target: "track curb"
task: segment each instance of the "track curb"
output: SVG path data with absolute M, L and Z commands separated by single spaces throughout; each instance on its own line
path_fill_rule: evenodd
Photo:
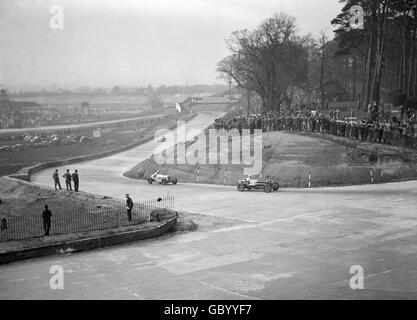
M 111 235 L 100 236 L 68 241 L 40 247 L 11 251 L 1 254 L 0 255 L 0 265 L 22 260 L 37 258 L 53 255 L 59 255 L 95 249 L 115 245 L 151 238 L 158 237 L 169 231 L 177 222 L 177 217 L 163 222 L 157 226 L 152 228 L 130 231 L 122 232 Z

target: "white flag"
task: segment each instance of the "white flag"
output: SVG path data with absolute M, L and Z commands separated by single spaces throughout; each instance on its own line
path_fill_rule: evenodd
M 182 110 L 180 104 L 176 103 L 176 109 L 178 112 L 182 112 L 180 111 Z

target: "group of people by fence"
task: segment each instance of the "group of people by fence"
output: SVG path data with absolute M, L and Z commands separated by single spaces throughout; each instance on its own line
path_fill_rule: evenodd
M 65 174 L 62 177 L 64 178 L 66 186 L 66 190 L 69 191 L 73 191 L 72 186 L 72 181 L 74 184 L 74 191 L 77 192 L 79 191 L 79 179 L 78 170 L 76 170 L 71 174 L 69 169 L 67 169 Z M 55 189 L 56 191 L 59 187 L 60 191 L 62 188 L 60 182 L 59 173 L 57 168 L 53 173 L 52 177 L 54 184 Z
M 49 208 L 47 204 L 45 204 L 44 208 L 45 208 L 42 213 L 42 218 L 44 233 L 45 236 L 49 236 L 51 225 L 52 212 Z M 129 223 L 132 222 L 132 212 L 133 206 L 134 204 L 132 198 L 128 195 L 130 194 L 126 194 L 126 205 L 127 219 Z
M 49 205 L 45 204 L 41 215 L 43 231 L 44 236 L 49 236 L 51 229 L 53 217 L 53 210 L 55 213 L 55 220 L 66 221 L 71 221 L 76 223 L 70 223 L 70 226 L 66 226 L 69 228 L 76 228 L 76 225 L 83 223 L 83 221 L 74 216 L 74 210 L 64 211 L 55 205 L 55 209 L 51 209 Z M 0 232 L 2 233 L 7 231 L 14 224 L 16 225 L 16 217 L 9 217 L 11 218 L 2 217 L 0 220 Z M 134 203 L 129 194 L 126 194 L 126 203 L 127 223 L 130 224 L 133 222 L 133 211 Z M 114 203 L 109 206 L 107 205 L 105 210 L 99 212 L 118 214 L 121 208 L 119 203 Z M 90 207 L 85 207 L 84 210 L 87 210 L 83 213 L 95 212 L 102 209 L 101 203 L 100 205 L 94 205 Z M 96 221 L 97 225 L 96 227 L 100 229 L 105 223 L 109 224 L 111 220 L 111 219 L 100 221 Z M 32 224 L 29 228 L 29 233 L 37 233 Z M 151 201 L 142 203 L 142 207 L 144 208 L 151 205 Z M 92 230 L 94 230 L 94 218 L 86 218 L 84 223 L 90 221 L 89 219 L 93 219 L 93 223 Z M 136 216 L 141 211 L 140 207 L 135 212 Z M 20 225 L 26 224 L 28 223 L 20 221 Z M 158 198 L 157 202 L 162 201 L 162 198 Z M 22 233 L 27 232 L 27 230 L 22 230 Z M 28 217 L 28 221 L 30 221 L 31 217 Z M 19 234 L 14 235 L 19 238 Z M 136 220 L 140 218 L 139 215 Z M 0 239 L 4 237 L 0 237 Z
M 327 134 L 343 137 L 355 140 L 394 145 L 410 148 L 417 149 L 417 135 L 413 117 L 407 121 L 402 121 L 398 119 L 392 119 L 388 122 L 379 122 L 371 117 L 367 119 L 363 119 L 359 121 L 348 118 L 342 120 L 338 114 L 334 113 L 325 114 L 312 112 L 289 112 L 283 113 L 272 112 L 263 114 L 246 115 L 239 113 L 229 114 L 215 120 L 214 125 L 216 130 L 223 129 L 228 130 L 237 129 L 241 135 L 243 129 L 248 129 L 252 135 L 255 129 L 259 129 L 264 132 L 279 131 L 290 131 L 307 132 Z

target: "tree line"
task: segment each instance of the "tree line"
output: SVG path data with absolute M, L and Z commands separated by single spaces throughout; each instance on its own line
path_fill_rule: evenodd
M 383 97 L 397 105 L 409 104 L 410 106 L 414 105 L 417 92 L 416 36 L 417 22 L 416 16 L 417 4 L 416 0 L 365 0 L 359 1 L 343 0 L 344 6 L 341 13 L 331 22 L 337 28 L 335 32 L 335 40 L 338 44 L 337 55 L 351 59 L 356 66 L 360 66 L 360 70 L 351 70 L 359 73 L 355 79 L 360 85 L 358 95 L 361 108 L 366 108 L 370 102 L 374 102 L 378 108 Z M 350 26 L 350 20 L 352 16 L 351 7 L 359 4 L 363 9 L 363 28 L 353 30 Z
M 347 100 L 355 101 L 358 107 L 365 111 L 371 102 L 378 109 L 382 102 L 417 107 L 417 94 L 416 31 L 417 27 L 416 10 L 417 2 L 413 0 L 341 0 L 343 7 L 339 15 L 331 21 L 334 28 L 334 38 L 327 31 L 320 31 L 319 36 L 314 38 L 311 34 L 302 35 L 297 32 L 295 19 L 283 13 L 276 14 L 262 22 L 255 30 L 242 30 L 234 32 L 226 42 L 230 54 L 218 63 L 217 69 L 221 76 L 234 83 L 248 93 L 253 92 L 260 98 L 264 111 L 279 111 L 282 105 L 292 106 L 295 89 L 302 89 L 305 103 L 310 103 L 314 92 L 324 109 L 326 101 L 326 83 L 330 80 L 336 81 L 343 89 Z M 353 24 L 358 13 L 353 10 L 358 4 L 363 10 L 363 25 Z

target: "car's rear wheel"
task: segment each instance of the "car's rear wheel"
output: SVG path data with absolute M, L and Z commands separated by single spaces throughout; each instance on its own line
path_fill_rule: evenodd
M 278 191 L 279 189 L 279 183 L 278 182 L 274 182 L 272 186 L 272 188 L 274 191 Z
M 266 184 L 264 187 L 264 191 L 267 193 L 270 193 L 272 189 L 271 185 L 270 184 Z
M 245 188 L 244 184 L 238 184 L 237 188 L 239 192 L 243 192 L 245 189 Z
M 165 179 L 164 179 L 161 181 L 163 185 L 166 185 L 168 181 Z
M 172 178 L 172 182 L 174 185 L 177 184 L 177 178 L 173 177 L 175 178 Z
M 152 184 L 153 182 L 154 181 L 150 178 L 148 178 L 148 184 Z

